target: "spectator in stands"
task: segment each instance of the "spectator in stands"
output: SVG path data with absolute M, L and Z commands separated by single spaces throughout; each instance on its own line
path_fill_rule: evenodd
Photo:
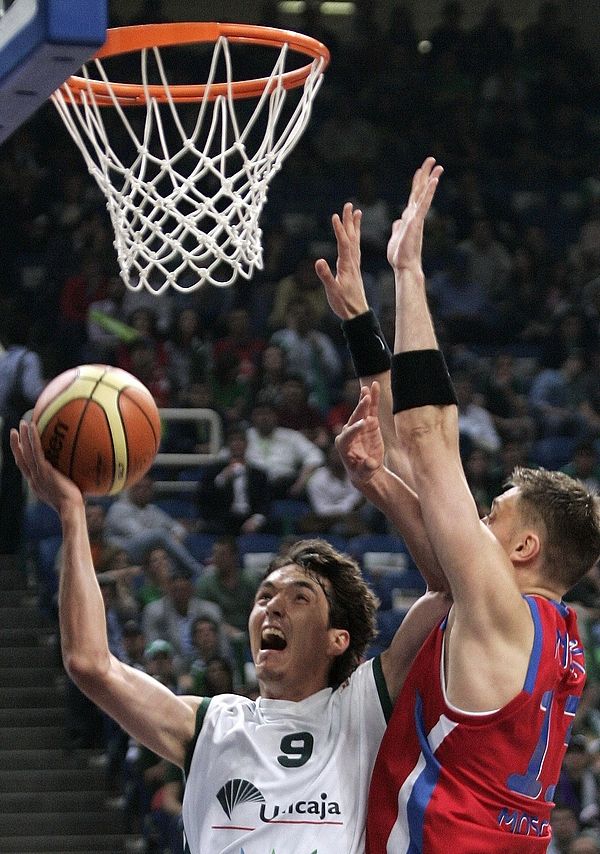
M 173 562 L 167 550 L 161 546 L 154 546 L 145 551 L 141 564 L 142 578 L 137 587 L 137 599 L 142 608 L 150 602 L 160 598 L 166 594 L 169 580 L 173 567 Z
M 316 328 L 315 319 L 308 301 L 304 298 L 298 298 L 289 305 L 286 326 L 273 334 L 270 342 L 280 345 L 286 354 L 288 365 L 293 366 L 294 372 L 302 376 L 309 390 L 311 401 L 322 410 L 326 410 L 331 401 L 331 388 L 340 381 L 341 367 L 340 357 L 330 337 Z
M 269 343 L 262 352 L 259 360 L 258 369 L 251 386 L 250 398 L 252 402 L 262 401 L 271 403 L 278 408 L 282 397 L 282 386 L 287 374 L 287 360 L 285 352 L 281 346 Z
M 175 693 L 177 692 L 177 675 L 175 650 L 172 644 L 166 640 L 161 638 L 157 638 L 148 642 L 144 652 L 144 659 L 146 666 L 146 672 L 171 690 Z
M 147 818 L 150 812 L 153 798 L 165 783 L 172 778 L 172 771 L 169 763 L 144 746 L 131 739 L 125 762 L 125 772 L 127 776 L 126 793 L 125 822 L 127 831 L 143 832 L 144 836 L 151 838 L 151 830 L 147 825 Z M 162 639 L 157 639 L 147 645 L 144 654 L 144 671 L 175 693 L 177 680 L 175 669 L 175 661 L 172 644 Z
M 360 388 L 360 380 L 354 376 L 350 376 L 344 381 L 339 400 L 328 411 L 326 417 L 326 425 L 328 430 L 333 437 L 337 436 L 340 432 L 355 408 L 359 398 Z
M 252 408 L 252 425 L 247 432 L 248 444 L 246 458 L 249 464 L 262 468 L 267 473 L 272 499 L 291 498 L 297 499 L 303 496 L 307 481 L 314 469 L 323 463 L 324 458 L 321 450 L 297 431 L 279 427 L 275 408 L 269 403 L 259 403 Z
M 116 363 L 118 349 L 122 344 L 139 337 L 139 332 L 127 324 L 123 304 L 126 288 L 125 284 L 120 275 L 116 274 L 107 276 L 106 285 L 106 293 L 102 298 L 92 301 L 89 305 L 87 313 L 87 348 L 88 360 L 111 364 Z
M 225 336 L 217 337 L 213 345 L 213 356 L 216 363 L 225 353 L 234 353 L 237 357 L 239 378 L 246 382 L 250 382 L 256 374 L 260 356 L 265 347 L 266 341 L 253 335 L 248 311 L 244 308 L 235 308 L 228 312 L 225 318 Z
M 552 838 L 547 849 L 547 854 L 569 854 L 569 849 L 571 842 L 579 835 L 580 827 L 576 813 L 572 806 L 557 801 L 551 815 Z
M 100 571 L 100 567 L 103 562 L 112 558 L 117 547 L 109 538 L 106 526 L 106 504 L 102 501 L 89 496 L 86 500 L 85 510 L 88 535 L 90 543 L 93 564 L 96 572 Z M 62 544 L 56 553 L 55 568 L 59 576 L 61 570 L 63 555 Z
M 202 599 L 195 594 L 193 576 L 178 569 L 173 569 L 170 576 L 167 592 L 164 596 L 147 604 L 142 611 L 142 627 L 148 643 L 159 640 L 168 641 L 174 649 L 174 664 L 177 675 L 185 670 L 185 660 L 193 651 L 191 632 L 192 625 L 195 619 L 200 616 L 208 617 L 220 623 L 222 617 L 220 608 L 212 602 Z
M 268 328 L 273 331 L 285 327 L 291 306 L 298 299 L 306 300 L 312 308 L 312 316 L 317 326 L 328 314 L 329 308 L 321 286 L 314 269 L 315 253 L 307 253 L 300 259 L 293 274 L 284 278 L 277 284 L 272 311 L 268 319 Z
M 269 484 L 267 475 L 263 469 L 249 463 L 246 456 L 247 447 L 246 428 L 239 426 L 230 429 L 227 438 L 225 459 L 204 467 L 199 480 L 198 493 L 199 511 L 203 521 L 202 530 L 223 534 L 251 533 L 263 529 L 267 521 L 269 505 Z
M 578 834 L 571 842 L 568 849 L 568 854 L 600 854 L 600 836 L 597 831 L 587 830 Z
M 575 447 L 571 461 L 561 468 L 568 474 L 581 480 L 589 490 L 600 494 L 600 456 L 596 444 L 590 440 L 582 440 Z
M 211 410 L 213 414 L 211 421 L 204 418 L 178 421 L 166 421 L 164 434 L 161 443 L 162 451 L 174 453 L 193 453 L 206 454 L 214 452 L 214 444 L 220 448 L 222 437 L 225 431 L 225 416 L 219 409 L 215 401 L 213 385 L 208 381 L 192 382 L 183 392 L 178 405 L 184 408 L 194 408 Z
M 114 546 L 105 552 L 98 564 L 97 573 L 102 576 L 103 580 L 114 582 L 115 588 L 115 596 L 113 606 L 121 624 L 131 619 L 136 619 L 139 614 L 139 605 L 136 595 L 136 581 L 142 577 L 141 567 L 133 565 L 126 550 Z
M 592 826 L 597 824 L 600 813 L 600 792 L 593 766 L 595 758 L 593 746 L 589 744 L 586 735 L 577 733 L 571 737 L 566 751 L 554 798 L 562 804 L 571 806 L 577 815 L 581 827 Z
M 536 422 L 538 435 L 542 437 L 571 436 L 579 438 L 586 438 L 589 426 L 580 406 L 586 402 L 588 395 L 588 377 L 586 373 L 584 351 L 573 347 L 558 368 L 544 368 L 533 379 L 529 393 L 529 403 Z
M 234 663 L 234 659 L 232 649 L 221 624 L 210 618 L 201 616 L 192 621 L 191 634 L 193 650 L 185 661 L 183 671 L 178 678 L 178 691 L 182 694 L 194 694 L 200 696 L 206 696 L 206 671 L 208 662 L 218 656 L 227 660 L 232 668 Z
M 147 474 L 136 483 L 119 495 L 109 508 L 106 518 L 106 533 L 112 543 L 125 549 L 135 562 L 140 563 L 145 553 L 150 547 L 159 545 L 165 548 L 176 562 L 195 576 L 199 576 L 204 569 L 185 547 L 183 542 L 187 534 L 186 528 L 164 511 L 154 502 L 154 482 L 151 475 Z
M 476 502 L 480 517 L 488 515 L 491 508 L 491 503 L 502 487 L 502 480 L 499 476 L 494 456 L 480 447 L 472 447 L 466 456 L 464 462 L 464 468 L 470 490 Z
M 145 670 L 144 655 L 146 645 L 146 639 L 138 620 L 130 619 L 125 622 L 122 629 L 123 644 L 125 655 L 124 661 L 128 664 L 141 670 Z
M 509 352 L 500 351 L 493 360 L 491 368 L 484 384 L 484 395 L 486 406 L 492 417 L 496 429 L 501 440 L 532 441 L 536 426 L 528 408 L 527 395 L 527 382 L 523 376 L 519 376 L 515 368 L 515 360 Z
M 126 358 L 117 357 L 117 366 L 126 370 L 141 381 L 149 389 L 158 407 L 167 407 L 172 405 L 173 397 L 172 384 L 166 367 L 161 357 L 155 341 L 146 337 L 139 337 L 128 344 L 126 348 Z
M 356 197 L 352 200 L 355 206 L 362 211 L 361 228 L 361 266 L 364 276 L 375 276 L 385 268 L 385 261 L 387 241 L 389 236 L 389 224 L 392 218 L 388 202 L 380 193 L 376 181 L 376 173 L 369 169 L 361 172 L 358 177 Z M 365 281 L 365 289 L 369 291 L 368 283 Z M 374 307 L 377 311 L 377 302 Z
M 170 370 L 169 354 L 163 336 L 159 330 L 159 315 L 156 309 L 142 305 L 131 311 L 127 317 L 127 325 L 137 333 L 137 338 L 119 345 L 116 355 L 116 365 L 132 373 L 148 386 L 159 405 L 169 405 L 172 393 L 172 381 L 169 374 Z
M 206 689 L 203 695 L 208 697 L 234 693 L 234 675 L 232 665 L 226 658 L 215 656 L 207 662 L 205 677 L 205 683 Z
M 597 338 L 583 311 L 572 306 L 566 306 L 557 311 L 553 317 L 544 340 L 543 351 L 541 358 L 543 368 L 559 369 L 569 354 L 578 348 L 584 353 L 597 344 Z
M 465 253 L 468 264 L 467 273 L 468 278 L 481 284 L 488 298 L 492 303 L 496 303 L 505 293 L 511 272 L 512 262 L 509 251 L 495 236 L 492 224 L 488 218 L 480 217 L 474 221 L 470 236 L 458 244 L 458 248 Z
M 304 378 L 298 374 L 288 374 L 281 386 L 281 397 L 277 409 L 279 426 L 299 431 L 309 440 L 320 447 L 327 443 L 327 432 L 323 416 L 320 410 L 310 402 L 308 389 Z
M 212 394 L 215 406 L 223 416 L 226 428 L 239 422 L 243 417 L 250 402 L 250 383 L 242 376 L 240 358 L 233 350 L 227 350 L 214 360 L 210 381 L 212 389 Z
M 446 335 L 450 342 L 463 344 L 488 343 L 495 338 L 497 330 L 494 309 L 481 282 L 469 276 L 469 260 L 465 252 L 456 248 L 452 254 L 446 270 L 436 273 L 430 278 L 428 289 L 435 317 L 442 323 Z
M 197 595 L 203 599 L 213 603 L 218 607 L 221 614 L 225 632 L 230 641 L 247 641 L 248 618 L 253 606 L 257 583 L 242 569 L 240 555 L 236 539 L 231 536 L 223 536 L 218 538 L 214 544 L 210 562 L 205 573 L 198 583 L 196 589 Z
M 108 277 L 101 261 L 93 254 L 88 254 L 81 262 L 80 270 L 75 274 L 67 278 L 63 285 L 59 298 L 60 320 L 59 335 L 67 367 L 71 367 L 80 363 L 87 343 L 87 323 L 89 306 L 94 302 L 106 298 L 107 293 Z
M 169 763 L 164 773 L 164 783 L 153 795 L 150 805 L 150 812 L 145 830 L 145 835 L 150 851 L 160 854 L 183 854 L 183 837 L 181 816 L 184 785 L 184 781 L 181 769 Z
M 536 356 L 541 353 L 544 339 L 549 334 L 551 310 L 548 304 L 548 296 L 549 286 L 545 272 L 537 262 L 536 254 L 528 246 L 520 245 L 512 252 L 512 271 L 509 285 L 499 301 L 499 323 L 501 327 L 513 330 L 513 339 L 524 345 Z
M 43 366 L 40 356 L 28 346 L 29 332 L 27 318 L 11 302 L 5 302 L 0 309 L 0 405 L 1 433 L 0 516 L 0 555 L 15 555 L 21 547 L 22 527 L 25 498 L 22 478 L 10 450 L 9 439 L 10 429 L 17 426 L 20 418 L 32 407 L 44 387 Z
M 185 405 L 186 392 L 192 383 L 207 381 L 212 365 L 212 355 L 210 345 L 202 331 L 200 315 L 194 307 L 184 306 L 176 314 L 172 322 L 170 331 L 164 345 L 168 360 L 169 372 L 174 391 L 173 398 L 175 406 Z
M 308 480 L 306 491 L 311 512 L 299 520 L 300 531 L 323 534 L 332 533 L 347 537 L 355 536 L 367 532 L 368 528 L 365 502 L 362 495 L 351 482 L 335 444 L 331 443 L 326 450 L 326 460 L 324 465 L 316 469 Z
M 464 436 L 471 447 L 478 447 L 489 453 L 496 453 L 500 449 L 501 441 L 494 424 L 492 416 L 475 393 L 473 377 L 465 371 L 454 376 L 454 384 L 458 401 L 459 430 L 462 439 Z

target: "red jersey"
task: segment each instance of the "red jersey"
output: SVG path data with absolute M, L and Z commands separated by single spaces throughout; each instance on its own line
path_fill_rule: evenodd
M 449 705 L 443 687 L 443 642 L 445 621 L 430 634 L 415 659 L 396 704 L 381 745 L 370 783 L 366 854 L 437 854 L 449 848 L 461 854 L 497 854 L 501 852 L 545 852 L 551 837 L 550 819 L 555 788 L 585 679 L 584 657 L 575 613 L 564 604 L 535 596 L 526 596 L 536 630 L 525 683 L 521 692 L 501 709 L 488 713 L 464 713 Z

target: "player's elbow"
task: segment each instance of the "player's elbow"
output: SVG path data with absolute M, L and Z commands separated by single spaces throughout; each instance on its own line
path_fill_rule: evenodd
M 103 679 L 107 674 L 110 662 L 109 656 L 83 654 L 76 650 L 65 650 L 63 647 L 63 662 L 65 670 L 70 679 L 86 694 L 86 686 L 101 683 Z
M 395 426 L 398 437 L 406 450 L 412 466 L 419 459 L 427 459 L 432 449 L 439 450 L 443 448 L 454 449 L 458 448 L 458 420 L 456 407 L 425 406 L 403 412 L 395 417 Z

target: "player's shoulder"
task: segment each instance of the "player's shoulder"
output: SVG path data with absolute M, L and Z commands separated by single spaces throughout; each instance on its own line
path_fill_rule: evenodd
M 573 627 L 577 627 L 577 613 L 569 604 L 561 600 L 551 599 L 544 596 L 533 594 L 528 594 L 523 597 L 528 604 L 531 611 L 535 619 L 537 617 L 545 622 L 555 625 L 565 624 L 566 626 Z

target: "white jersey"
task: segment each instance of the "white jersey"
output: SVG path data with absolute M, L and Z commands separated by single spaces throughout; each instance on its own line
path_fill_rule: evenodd
M 187 773 L 183 805 L 184 830 L 188 854 L 364 854 L 367 796 L 374 762 L 391 708 L 378 657 L 361 665 L 344 685 L 335 690 L 325 689 L 300 702 L 259 699 L 255 701 L 236 695 L 221 695 L 210 699 L 198 715 L 200 728 Z

